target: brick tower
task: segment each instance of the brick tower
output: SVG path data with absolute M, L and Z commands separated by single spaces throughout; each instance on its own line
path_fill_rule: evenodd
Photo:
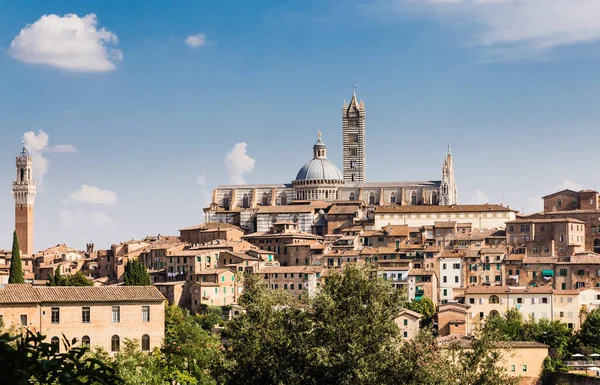
M 16 158 L 16 179 L 13 183 L 12 191 L 15 202 L 15 228 L 19 244 L 22 254 L 30 256 L 34 253 L 34 202 L 36 194 L 36 185 L 32 178 L 32 160 L 26 148 L 24 146 Z

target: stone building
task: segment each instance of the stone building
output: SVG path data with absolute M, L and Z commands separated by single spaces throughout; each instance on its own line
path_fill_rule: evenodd
M 240 240 L 244 233 L 241 229 L 236 226 L 225 223 L 206 223 L 197 225 L 182 229 L 180 229 L 180 241 L 192 244 L 199 244 L 209 242 L 216 240 Z
M 589 190 L 574 191 L 566 189 L 546 196 L 542 198 L 544 203 L 544 211 L 524 217 L 528 219 L 555 218 L 571 218 L 580 220 L 585 223 L 585 250 L 600 253 L 600 232 L 598 229 L 600 225 L 600 197 L 597 191 Z
M 585 222 L 581 220 L 572 218 L 528 218 L 520 218 L 506 223 L 506 234 L 509 246 L 519 253 L 526 253 L 531 256 L 540 257 L 562 257 L 585 251 Z
M 412 311 L 408 309 L 401 309 L 400 313 L 394 320 L 394 321 L 400 330 L 400 334 L 404 340 L 411 340 L 418 334 L 420 327 L 421 320 L 423 316 L 419 313 Z
M 441 180 L 433 181 L 401 182 L 366 182 L 366 152 L 364 132 L 364 104 L 356 102 L 355 95 L 350 104 L 344 107 L 343 132 L 343 174 L 327 157 L 327 148 L 320 135 L 313 147 L 313 158 L 301 167 L 292 183 L 276 184 L 228 185 L 218 186 L 213 193 L 212 203 L 204 211 L 204 222 L 232 223 L 247 231 L 268 231 L 269 224 L 264 221 L 276 214 L 272 221 L 297 221 L 301 230 L 318 233 L 314 227 L 317 222 L 323 220 L 325 212 L 293 209 L 297 204 L 318 201 L 332 202 L 337 201 L 350 201 L 359 205 L 378 206 L 452 205 L 457 204 L 457 192 L 450 148 L 443 162 Z M 333 210 L 337 214 L 353 214 L 355 210 L 337 209 Z M 323 221 L 322 235 L 327 232 L 327 222 Z M 333 218 L 340 227 L 339 218 Z
M 100 347 L 113 354 L 119 352 L 125 338 L 136 339 L 140 342 L 142 351 L 149 351 L 156 347 L 160 347 L 164 336 L 164 305 L 165 299 L 157 289 L 151 286 L 59 287 L 34 287 L 27 284 L 9 284 L 0 287 L 0 317 L 6 326 L 23 327 L 45 335 L 47 340 L 53 344 L 58 351 L 63 351 L 62 336 L 69 340 L 77 338 L 79 344 L 86 344 L 92 347 Z
M 16 178 L 12 185 L 12 192 L 15 202 L 15 228 L 21 251 L 24 254 L 30 256 L 34 253 L 34 203 L 36 195 L 36 184 L 32 178 L 32 159 L 24 146 L 16 159 Z

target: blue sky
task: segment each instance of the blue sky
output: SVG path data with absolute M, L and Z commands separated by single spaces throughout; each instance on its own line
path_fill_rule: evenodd
M 202 210 L 214 187 L 242 177 L 249 183 L 290 182 L 310 156 L 319 129 L 334 161 L 341 164 L 341 105 L 351 96 L 353 83 L 367 107 L 367 164 L 369 181 L 438 180 L 447 144 L 452 146 L 460 203 L 502 203 L 530 212 L 542 209 L 539 197 L 562 187 L 600 189 L 595 171 L 598 135 L 600 80 L 597 71 L 600 54 L 600 1 L 506 0 L 483 4 L 470 0 L 384 0 L 375 2 L 343 1 L 162 2 L 70 1 L 0 2 L 0 180 L 5 188 L 0 197 L 0 235 L 0 248 L 9 248 L 14 221 L 10 183 L 14 175 L 14 158 L 26 131 L 38 162 L 47 162 L 36 199 L 36 250 L 64 241 L 80 248 L 91 239 L 100 247 L 150 234 L 177 234 L 178 228 L 202 222 Z M 225 158 L 233 149 L 231 168 L 226 167 Z

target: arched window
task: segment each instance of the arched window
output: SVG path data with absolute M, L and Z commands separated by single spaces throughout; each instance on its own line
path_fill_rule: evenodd
M 356 200 L 355 195 L 352 191 L 349 195 L 349 201 L 354 201 Z
M 119 352 L 120 350 L 120 340 L 119 336 L 115 335 L 113 335 L 111 339 L 111 351 L 114 352 Z
M 395 204 L 396 202 L 396 193 L 394 192 L 393 191 L 390 195 L 390 203 Z
M 242 203 L 242 207 L 245 208 L 249 208 L 250 206 L 250 199 L 247 193 L 243 195 Z
M 222 206 L 225 210 L 229 210 L 230 208 L 230 199 L 228 194 L 225 194 L 222 199 Z
M 369 195 L 369 205 L 375 205 L 375 196 L 373 192 L 372 191 Z
M 431 195 L 431 204 L 434 205 L 438 205 L 439 203 L 438 197 L 438 193 L 435 191 L 433 191 Z
M 269 204 L 269 194 L 267 193 L 263 193 L 262 200 L 262 206 L 268 206 Z
M 498 311 L 494 310 L 493 310 L 489 312 L 488 318 L 490 318 L 499 317 L 500 315 Z
M 51 347 L 53 352 L 59 352 L 60 348 L 60 341 L 58 337 L 55 336 L 51 338 Z
M 492 304 L 496 304 L 500 303 L 499 297 L 495 295 L 493 295 L 489 297 L 489 303 Z
M 146 334 L 142 336 L 141 343 L 141 347 L 142 351 L 149 351 L 150 349 L 150 337 Z
M 413 191 L 411 194 L 411 205 L 417 205 L 417 195 L 416 191 Z
M 81 345 L 84 346 L 90 346 L 90 337 L 86 335 L 82 337 L 81 341 Z
M 281 193 L 280 198 L 280 204 L 283 205 L 287 205 L 287 195 L 285 193 Z

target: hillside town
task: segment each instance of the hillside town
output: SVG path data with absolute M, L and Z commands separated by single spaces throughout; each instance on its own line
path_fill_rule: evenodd
M 44 250 L 35 250 L 34 206 L 37 186 L 32 177 L 32 160 L 25 146 L 16 158 L 16 177 L 12 185 L 15 207 L 15 232 L 20 250 L 24 284 L 8 283 L 14 250 L 0 250 L 0 318 L 4 325 L 15 325 L 40 331 L 55 345 L 62 334 L 117 354 L 126 338 L 140 340 L 143 352 L 159 347 L 164 336 L 165 305 L 175 305 L 197 315 L 216 308 L 224 320 L 234 318 L 245 310 L 239 303 L 249 276 L 260 278 L 267 288 L 300 297 L 317 295 L 332 273 L 348 265 L 363 266 L 404 294 L 408 302 L 428 298 L 436 308 L 433 323 L 439 341 L 469 341 L 484 321 L 515 308 L 526 319 L 560 321 L 574 332 L 579 330 L 590 312 L 600 307 L 600 193 L 592 190 L 549 191 L 542 199 L 544 211 L 526 216 L 503 204 L 460 204 L 451 148 L 441 160 L 440 180 L 428 180 L 437 173 L 431 172 L 424 181 L 367 182 L 365 103 L 354 94 L 342 107 L 343 172 L 327 156 L 327 145 L 319 132 L 309 158 L 290 183 L 272 184 L 226 185 L 215 187 L 210 205 L 204 209 L 204 223 L 188 227 L 183 222 L 177 234 L 148 235 L 144 238 L 116 242 L 107 249 L 98 249 L 91 241 L 83 251 L 61 243 Z M 549 346 L 530 342 L 513 344 L 505 365 L 509 374 L 532 381 L 540 377 Z M 395 320 L 403 339 L 412 340 L 424 325 L 423 314 L 406 308 L 399 312 Z M 145 287 L 123 285 L 127 265 L 134 260 L 144 265 L 152 284 Z M 93 285 L 86 287 L 52 287 L 47 284 L 56 276 L 67 277 L 82 273 Z

